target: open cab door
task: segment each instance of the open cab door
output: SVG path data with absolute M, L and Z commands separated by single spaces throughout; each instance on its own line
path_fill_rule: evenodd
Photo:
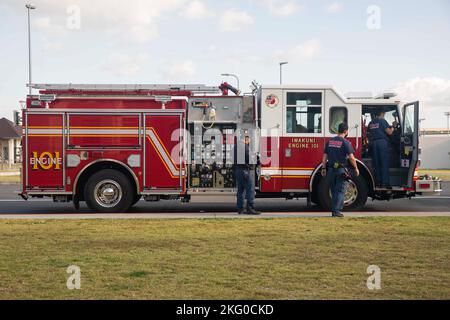
M 401 159 L 401 167 L 405 169 L 407 176 L 405 180 L 405 187 L 410 188 L 414 188 L 414 175 L 419 159 L 419 101 L 410 103 L 404 105 L 402 111 L 403 124 L 402 126 L 400 155 Z

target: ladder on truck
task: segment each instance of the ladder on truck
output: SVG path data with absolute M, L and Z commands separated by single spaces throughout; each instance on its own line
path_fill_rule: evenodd
M 193 94 L 220 94 L 221 92 L 220 88 L 216 86 L 208 86 L 201 84 L 72 84 L 28 84 L 27 86 L 33 89 L 49 91 L 79 91 L 92 92 L 99 91 L 103 92 L 112 91 L 110 92 L 120 91 L 124 92 L 129 91 L 179 91 L 190 92 Z

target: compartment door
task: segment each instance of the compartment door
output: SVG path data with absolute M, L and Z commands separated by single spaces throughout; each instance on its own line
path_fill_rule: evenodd
M 183 157 L 184 113 L 149 113 L 145 115 L 145 136 L 144 151 L 145 155 L 144 166 L 144 185 L 146 190 L 159 190 L 162 192 L 174 192 L 179 193 L 184 191 L 185 171 Z
M 67 114 L 68 124 L 68 133 L 67 144 L 69 149 L 104 149 L 108 148 L 113 149 L 140 149 L 140 137 L 139 133 L 140 125 L 140 115 L 127 113 L 121 114 L 96 113 L 94 114 Z
M 63 114 L 42 114 L 26 113 L 26 129 L 25 133 L 26 145 L 26 189 L 34 188 L 43 190 L 50 189 L 64 189 L 64 118 Z
M 408 188 L 413 188 L 413 183 L 414 173 L 418 163 L 419 157 L 419 101 L 411 103 L 405 104 L 402 111 L 403 119 L 403 125 L 401 139 L 401 151 L 400 155 L 401 159 L 401 166 L 404 168 L 408 168 L 407 185 Z

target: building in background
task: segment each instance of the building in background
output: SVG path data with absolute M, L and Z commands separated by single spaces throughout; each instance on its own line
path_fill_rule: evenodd
M 421 131 L 420 140 L 421 155 L 420 153 L 421 164 L 420 167 L 423 169 L 450 169 L 450 134 L 447 129 L 425 129 Z
M 421 136 L 422 135 L 447 135 L 448 138 L 450 135 L 450 130 L 446 129 L 424 129 L 420 131 Z
M 0 118 L 0 162 L 2 166 L 6 166 L 11 167 L 13 164 L 20 163 L 22 158 L 21 155 L 21 127 L 17 126 L 11 121 L 5 118 Z

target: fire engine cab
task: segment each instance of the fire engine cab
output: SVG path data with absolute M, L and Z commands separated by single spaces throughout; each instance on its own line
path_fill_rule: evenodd
M 352 179 L 344 202 L 348 210 L 358 210 L 364 206 L 368 198 L 386 200 L 416 196 L 415 171 L 419 161 L 418 128 L 419 102 L 403 103 L 395 99 L 394 94 L 385 94 L 375 97 L 364 95 L 341 96 L 332 86 L 261 86 L 253 82 L 251 93 L 243 94 L 225 82 L 219 87 L 200 85 L 110 85 L 32 84 L 32 88 L 39 90 L 39 94 L 28 96 L 26 107 L 23 111 L 23 198 L 36 197 L 52 197 L 55 202 L 73 202 L 77 209 L 83 200 L 94 212 L 125 212 L 142 198 L 148 201 L 170 200 L 218 202 L 235 200 L 235 186 L 233 170 L 233 148 L 237 139 L 250 134 L 253 149 L 259 158 L 254 171 L 257 197 L 294 199 L 302 196 L 328 210 L 331 202 L 328 182 L 320 174 L 322 156 L 325 143 L 334 136 L 340 123 L 349 123 L 349 139 L 354 146 L 361 175 Z M 397 125 L 392 140 L 390 175 L 392 190 L 378 188 L 373 172 L 367 126 L 379 108 L 386 110 L 386 120 Z

